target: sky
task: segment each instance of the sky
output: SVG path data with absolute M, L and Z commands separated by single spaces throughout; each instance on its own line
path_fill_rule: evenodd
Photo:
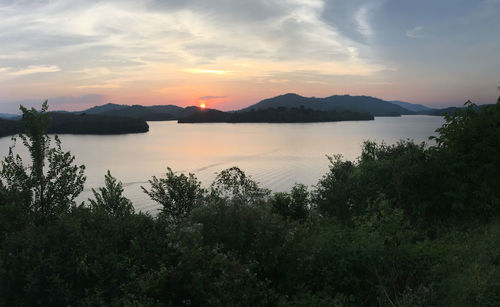
M 469 99 L 478 104 L 495 102 L 500 84 L 500 0 L 209 0 L 122 0 L 118 1 L 60 0 L 0 0 L 0 112 L 16 113 L 20 104 L 37 107 L 47 98 L 52 110 L 79 110 L 106 103 L 153 105 L 172 104 L 183 106 L 205 104 L 209 107 L 224 110 L 238 109 L 270 97 L 291 92 L 306 96 L 324 97 L 338 94 L 367 95 L 389 100 L 400 100 L 434 107 L 459 106 Z

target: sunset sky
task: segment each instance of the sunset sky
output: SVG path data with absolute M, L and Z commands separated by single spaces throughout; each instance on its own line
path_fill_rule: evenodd
M 369 1 L 347 0 L 240 0 L 84 1 L 77 0 L 27 1 L 0 0 L 0 112 L 16 112 L 20 103 L 30 106 L 39 106 L 42 100 L 48 99 L 51 109 L 81 110 L 93 105 L 107 103 L 152 105 L 156 104 L 199 105 L 226 110 L 237 109 L 276 95 L 293 92 L 306 96 L 324 97 L 336 94 L 369 95 L 388 100 L 399 100 L 439 107 L 462 104 L 468 98 L 479 104 L 495 102 L 500 84 L 500 0 L 377 0 Z

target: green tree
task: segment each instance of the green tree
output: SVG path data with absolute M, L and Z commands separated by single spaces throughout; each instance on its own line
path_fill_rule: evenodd
M 258 183 L 253 180 L 249 177 L 238 167 L 231 167 L 220 172 L 211 185 L 211 196 L 217 199 L 230 200 L 237 203 L 250 205 L 254 205 L 265 202 L 270 193 L 269 189 L 264 189 L 259 187 Z
M 149 190 L 141 186 L 142 190 L 153 200 L 162 205 L 161 214 L 165 217 L 175 222 L 187 216 L 193 209 L 202 206 L 205 192 L 201 187 L 201 183 L 197 179 L 194 174 L 191 173 L 187 176 L 183 174 L 175 175 L 171 168 L 167 167 L 166 178 L 158 178 L 154 175 L 152 179 L 148 181 L 152 188 Z
M 457 215 L 467 218 L 471 215 L 490 217 L 500 213 L 500 159 L 500 98 L 497 104 L 479 107 L 469 101 L 465 103 L 465 108 L 457 109 L 453 114 L 445 115 L 445 124 L 436 131 L 440 134 L 435 138 L 437 145 L 432 150 L 436 161 L 442 166 L 446 176 L 443 181 L 445 195 L 452 211 Z
M 99 187 L 99 191 L 92 189 L 93 194 L 95 199 L 89 199 L 91 209 L 95 211 L 99 211 L 104 212 L 109 215 L 118 216 L 130 215 L 134 213 L 134 208 L 131 201 L 123 195 L 123 188 L 122 183 L 112 176 L 109 170 L 105 176 L 105 186 L 100 188 Z
M 354 199 L 354 189 L 353 176 L 356 166 L 352 161 L 342 161 L 342 155 L 335 155 L 332 157 L 328 156 L 329 162 L 330 160 L 329 172 L 319 181 L 313 194 L 313 200 L 319 212 L 324 215 L 331 216 L 335 216 L 340 219 L 345 221 L 350 220 L 353 215 L 360 210 L 355 206 Z
M 29 110 L 22 106 L 20 108 L 23 114 L 22 121 L 24 128 L 24 133 L 18 134 L 28 151 L 31 159 L 31 165 L 25 166 L 22 159 L 18 154 L 14 154 L 15 140 L 13 145 L 9 148 L 9 152 L 2 163 L 2 168 L 0 172 L 0 177 L 3 182 L 7 194 L 14 195 L 24 207 L 27 214 L 36 222 L 42 223 L 49 218 L 67 211 L 75 204 L 74 199 L 81 193 L 86 178 L 84 174 L 84 165 L 79 166 L 73 165 L 75 158 L 68 152 L 64 152 L 61 147 L 61 142 L 58 136 L 54 136 L 55 146 L 51 148 L 51 138 L 46 134 L 50 118 L 47 101 L 42 104 L 40 113 L 33 108 Z
M 277 213 L 281 215 L 286 218 L 290 218 L 296 220 L 305 220 L 308 215 L 310 204 L 310 194 L 308 191 L 306 186 L 302 184 L 295 184 L 290 193 L 282 192 L 275 193 L 271 198 L 270 202 L 273 212 Z

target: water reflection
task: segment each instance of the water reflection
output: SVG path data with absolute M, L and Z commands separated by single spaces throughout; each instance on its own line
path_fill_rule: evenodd
M 360 153 L 360 146 L 364 140 L 384 141 L 390 144 L 402 139 L 412 139 L 419 142 L 426 141 L 443 122 L 442 117 L 420 116 L 405 116 L 401 117 L 379 117 L 372 121 L 326 123 L 282 124 L 179 124 L 175 122 L 150 122 L 150 132 L 143 134 L 136 134 L 113 136 L 93 136 L 61 135 L 64 150 L 70 150 L 76 157 L 78 163 L 86 165 L 87 182 L 85 192 L 78 198 L 81 202 L 91 195 L 90 189 L 101 186 L 104 181 L 104 174 L 109 169 L 113 175 L 124 183 L 125 193 L 134 203 L 138 210 L 152 210 L 156 207 L 140 189 L 153 175 L 162 176 L 169 165 L 174 171 L 194 172 L 205 185 L 209 184 L 220 170 L 237 165 L 265 187 L 278 191 L 288 190 L 296 181 L 312 186 L 328 169 L 328 161 L 324 155 L 341 154 L 348 159 L 355 159 Z M 11 142 L 10 137 L 0 138 L 1 155 L 5 155 Z

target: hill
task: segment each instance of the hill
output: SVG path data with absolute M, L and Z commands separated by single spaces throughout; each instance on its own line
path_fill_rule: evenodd
M 391 116 L 410 115 L 416 113 L 402 107 L 380 99 L 368 96 L 336 95 L 324 98 L 309 97 L 305 97 L 291 93 L 263 100 L 255 104 L 239 111 L 248 111 L 254 109 L 265 109 L 273 107 L 297 108 L 303 106 L 303 107 L 321 111 L 341 111 L 346 110 L 355 112 L 368 113 L 374 116 Z
M 21 122 L 17 120 L 13 120 L 3 119 L 0 118 L 0 137 L 3 137 L 16 134 L 20 132 L 22 127 Z
M 180 123 L 214 123 L 218 122 L 235 123 L 296 123 L 319 122 L 348 121 L 346 120 L 373 120 L 373 116 L 367 113 L 352 112 L 347 110 L 337 111 L 320 111 L 306 108 L 302 106 L 298 108 L 287 108 L 283 107 L 263 109 L 253 109 L 249 111 L 239 112 L 224 112 L 217 110 L 203 110 L 193 114 L 185 118 L 177 120 Z
M 94 134 L 98 135 L 103 134 L 117 134 L 140 133 L 149 131 L 149 125 L 143 120 L 124 117 L 118 117 L 101 115 L 83 114 L 77 115 L 73 114 L 51 113 L 52 120 L 49 126 L 49 133 L 66 134 Z
M 411 111 L 416 112 L 429 111 L 433 110 L 433 109 L 420 104 L 414 104 L 406 102 L 400 101 L 388 101 L 391 103 L 399 106 Z
M 124 105 L 109 103 L 108 103 L 100 106 L 95 106 L 90 108 L 83 111 L 73 112 L 78 114 L 82 113 L 91 114 L 101 114 L 105 112 L 121 110 L 130 106 Z
M 170 113 L 166 112 L 162 110 L 154 110 L 148 107 L 138 105 L 128 106 L 125 108 L 114 110 L 109 110 L 98 114 L 110 116 L 125 117 L 135 118 L 144 120 L 149 121 L 154 121 L 173 120 L 174 116 Z
M 466 109 L 468 107 L 446 107 L 448 108 L 436 109 L 432 109 L 425 111 L 418 112 L 418 114 L 427 115 L 438 116 L 451 115 L 458 111 Z M 472 105 L 471 108 L 477 111 L 480 109 L 494 105 L 492 104 L 485 104 L 483 105 Z
M 110 116 L 124 117 L 135 118 L 150 121 L 159 121 L 179 119 L 190 115 L 200 110 L 199 108 L 193 106 L 184 108 L 173 105 L 158 105 L 150 106 L 134 105 L 130 106 L 126 105 L 121 105 L 109 103 L 105 105 L 93 107 L 89 109 L 77 112 L 74 113 L 79 114 L 96 114 Z
M 4 113 L 0 113 L 0 119 L 16 119 L 20 118 L 20 115 L 16 114 Z

